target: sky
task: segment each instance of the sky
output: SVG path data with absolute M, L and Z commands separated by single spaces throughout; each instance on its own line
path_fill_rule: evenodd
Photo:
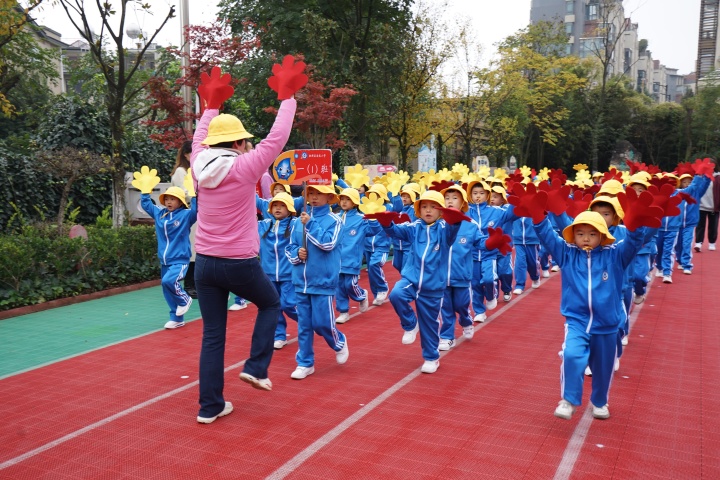
M 648 40 L 653 57 L 669 68 L 678 68 L 680 75 L 695 71 L 700 7 L 700 0 L 624 0 L 625 15 L 639 25 L 639 37 Z M 494 44 L 529 24 L 531 0 L 425 0 L 437 6 L 447 2 L 446 18 L 451 25 L 454 19 L 466 20 L 470 22 L 475 36 L 483 48 L 481 59 L 487 62 L 494 51 Z M 65 17 L 65 13 L 61 8 L 48 6 L 34 15 L 38 22 L 60 32 L 65 42 L 70 43 L 78 38 L 77 33 Z M 144 0 L 153 6 L 153 16 L 141 13 L 133 15 L 135 22 L 145 30 L 155 29 L 171 5 L 178 5 L 178 0 Z M 190 0 L 190 23 L 210 23 L 218 12 L 212 0 Z M 161 32 L 156 40 L 161 45 L 178 44 L 180 36 L 179 20 L 175 17 Z

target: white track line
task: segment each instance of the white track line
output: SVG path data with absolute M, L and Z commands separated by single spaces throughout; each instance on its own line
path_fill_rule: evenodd
M 576 462 L 582 449 L 593 419 L 591 403 L 589 402 L 566 447 L 553 479 L 556 480 L 565 480 L 569 479 L 573 471 Z M 646 293 L 646 300 L 633 308 L 629 319 L 631 328 L 635 323 L 637 317 L 647 301 L 647 295 L 654 279 L 654 274 L 652 274 L 650 282 L 648 282 Z

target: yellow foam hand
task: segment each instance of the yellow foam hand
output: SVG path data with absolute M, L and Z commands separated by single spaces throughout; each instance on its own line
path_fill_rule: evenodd
M 452 179 L 456 181 L 461 179 L 469 173 L 469 169 L 466 165 L 459 163 L 455 163 L 452 167 Z
M 549 180 L 549 174 L 550 170 L 546 167 L 545 167 L 538 172 L 538 178 L 541 180 Z
M 507 171 L 503 168 L 496 168 L 493 176 L 497 179 L 501 181 L 504 181 L 508 176 L 508 175 Z
M 580 164 L 575 164 L 573 167 L 573 169 L 577 171 L 586 170 L 588 169 L 588 166 L 585 164 L 578 163 Z
M 590 181 L 590 185 L 592 185 L 592 177 L 589 171 L 585 169 L 579 169 L 577 172 L 576 176 L 575 181 L 583 181 L 587 180 Z
M 631 175 L 629 171 L 623 171 L 622 174 L 622 183 L 626 185 L 627 185 L 630 180 Z
M 382 199 L 376 195 L 372 195 L 371 194 L 372 198 L 366 196 L 361 199 L 361 204 L 358 208 L 362 213 L 367 214 L 377 213 L 387 211 Z
M 157 175 L 157 169 L 151 169 L 147 166 L 142 166 L 140 171 L 133 174 L 134 178 L 132 182 L 132 186 L 138 189 L 144 194 L 150 194 L 155 186 L 160 183 L 160 179 Z
M 532 174 L 532 169 L 529 167 L 525 165 L 525 166 L 520 167 L 520 171 L 524 177 L 526 177 L 530 178 Z
M 194 184 L 192 176 L 192 169 L 190 168 L 187 172 L 186 176 L 185 176 L 183 181 L 183 185 L 188 194 L 189 197 L 195 197 L 196 195 Z
M 400 191 L 404 185 L 406 183 L 398 176 L 394 178 L 388 183 L 387 188 L 390 193 L 392 193 L 393 196 L 397 196 Z
M 369 185 L 370 180 L 368 174 L 368 170 L 363 168 L 363 165 L 357 164 L 348 169 L 345 175 L 345 179 L 346 183 L 352 187 L 357 189 L 363 185 Z
M 449 170 L 445 168 L 436 173 L 437 180 L 444 181 L 452 181 L 453 179 L 453 172 Z
M 338 175 L 336 173 L 332 173 L 332 181 L 333 183 L 337 183 L 338 179 Z
M 483 166 L 479 168 L 477 174 L 479 177 L 486 178 L 490 176 L 490 168 L 486 166 Z

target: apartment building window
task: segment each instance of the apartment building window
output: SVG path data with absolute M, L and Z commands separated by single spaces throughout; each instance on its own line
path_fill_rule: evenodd
M 655 93 L 659 92 L 660 90 L 660 86 L 659 82 L 653 82 L 653 87 L 652 91 Z M 657 98 L 657 96 L 653 96 L 656 98 Z
M 590 21 L 597 20 L 598 18 L 598 8 L 599 8 L 598 4 L 590 4 L 586 6 L 586 19 Z
M 573 14 L 574 12 L 574 1 L 572 0 L 566 0 L 565 5 L 565 10 L 566 14 Z
M 567 35 L 573 35 L 574 26 L 574 22 L 568 22 L 566 23 L 565 24 L 565 31 Z

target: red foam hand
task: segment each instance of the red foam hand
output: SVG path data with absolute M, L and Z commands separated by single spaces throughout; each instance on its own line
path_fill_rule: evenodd
M 374 219 L 378 221 L 382 226 L 389 227 L 393 222 L 397 220 L 398 214 L 397 212 L 389 211 L 385 211 L 383 212 L 379 212 L 367 214 L 363 214 L 365 219 Z
M 596 184 L 592 186 L 587 188 L 582 189 L 584 194 L 589 194 L 594 196 L 600 191 L 601 187 L 601 185 Z
M 685 174 L 695 175 L 695 171 L 692 164 L 689 162 L 684 162 L 686 163 L 682 163 L 678 164 L 675 170 L 676 171 L 678 176 Z
M 643 166 L 645 165 L 631 160 L 626 160 L 626 164 L 629 168 L 630 173 L 631 175 L 643 170 L 644 170 Z
M 201 106 L 203 110 L 208 109 L 217 109 L 221 108 L 222 104 L 234 94 L 234 89 L 230 84 L 232 78 L 229 73 L 222 74 L 220 67 L 216 66 L 211 69 L 211 74 L 209 75 L 205 72 L 201 73 L 200 85 L 198 88 L 198 92 L 201 102 Z
M 512 195 L 508 197 L 508 202 L 514 205 L 514 214 L 520 217 L 527 217 L 532 218 L 534 224 L 539 224 L 545 217 L 545 208 L 548 200 L 548 196 L 547 192 L 537 189 L 535 185 L 530 182 L 525 189 L 521 184 L 515 183 L 513 186 Z
M 634 189 L 628 189 L 627 191 L 618 193 L 617 197 L 624 211 L 623 223 L 629 231 L 634 231 L 643 226 L 654 228 L 658 228 L 661 226 L 663 211 L 660 207 L 652 205 L 653 201 L 653 197 L 650 192 L 644 191 L 639 196 Z
M 571 188 L 569 185 L 563 185 L 559 178 L 555 178 L 551 184 L 546 181 L 541 182 L 539 185 L 540 190 L 547 192 L 548 196 L 546 207 L 546 210 L 556 215 L 560 215 L 567 210 L 567 200 L 569 196 Z
M 569 217 L 574 218 L 580 213 L 587 210 L 589 206 L 593 199 L 593 194 L 585 194 L 581 191 L 577 190 L 572 197 L 568 198 L 566 212 Z
M 613 168 L 608 171 L 604 173 L 600 183 L 604 183 L 609 180 L 617 180 L 621 182 L 622 184 L 622 172 L 619 171 Z
M 278 93 L 278 99 L 283 100 L 291 98 L 294 94 L 308 83 L 308 76 L 303 73 L 307 65 L 302 61 L 295 62 L 293 55 L 286 55 L 283 59 L 282 64 L 274 64 L 272 70 L 273 75 L 268 80 L 268 84 L 271 89 Z
M 690 195 L 686 193 L 681 191 L 676 196 L 687 202 L 689 204 L 697 204 L 697 200 L 693 197 Z
M 442 180 L 444 181 L 433 181 L 431 185 L 431 186 L 428 187 L 429 190 L 433 190 L 439 192 L 440 192 L 445 189 L 450 187 L 456 185 L 454 182 L 446 180 Z
M 561 185 L 565 184 L 567 180 L 567 175 L 563 173 L 562 169 L 551 169 L 549 173 L 548 174 L 550 180 L 554 183 L 556 180 L 560 181 Z
M 511 241 L 511 237 L 503 232 L 502 228 L 497 228 L 489 227 L 488 230 L 489 236 L 486 240 L 485 245 L 488 250 L 493 250 L 497 249 L 504 256 L 512 251 Z
M 399 224 L 399 223 L 403 223 L 410 222 L 411 220 L 411 218 L 405 213 L 399 213 L 396 218 L 395 222 Z
M 471 218 L 465 215 L 460 211 L 456 209 L 452 208 L 440 207 L 435 207 L 442 211 L 442 218 L 449 224 L 454 224 L 458 223 L 462 221 L 471 221 Z
M 653 185 L 659 188 L 666 184 L 672 185 L 674 189 L 676 184 L 676 179 L 675 179 L 671 177 L 665 177 L 659 178 L 653 177 L 650 181 L 651 185 Z
M 663 216 L 675 216 L 681 214 L 678 206 L 682 199 L 678 195 L 672 196 L 676 189 L 674 185 L 666 183 L 659 188 L 653 184 L 648 188 L 648 192 L 652 194 L 653 198 L 652 205 L 661 208 L 663 212 Z
M 704 175 L 713 180 L 713 172 L 716 165 L 708 158 L 702 159 L 704 160 L 697 159 L 692 166 L 696 175 Z

